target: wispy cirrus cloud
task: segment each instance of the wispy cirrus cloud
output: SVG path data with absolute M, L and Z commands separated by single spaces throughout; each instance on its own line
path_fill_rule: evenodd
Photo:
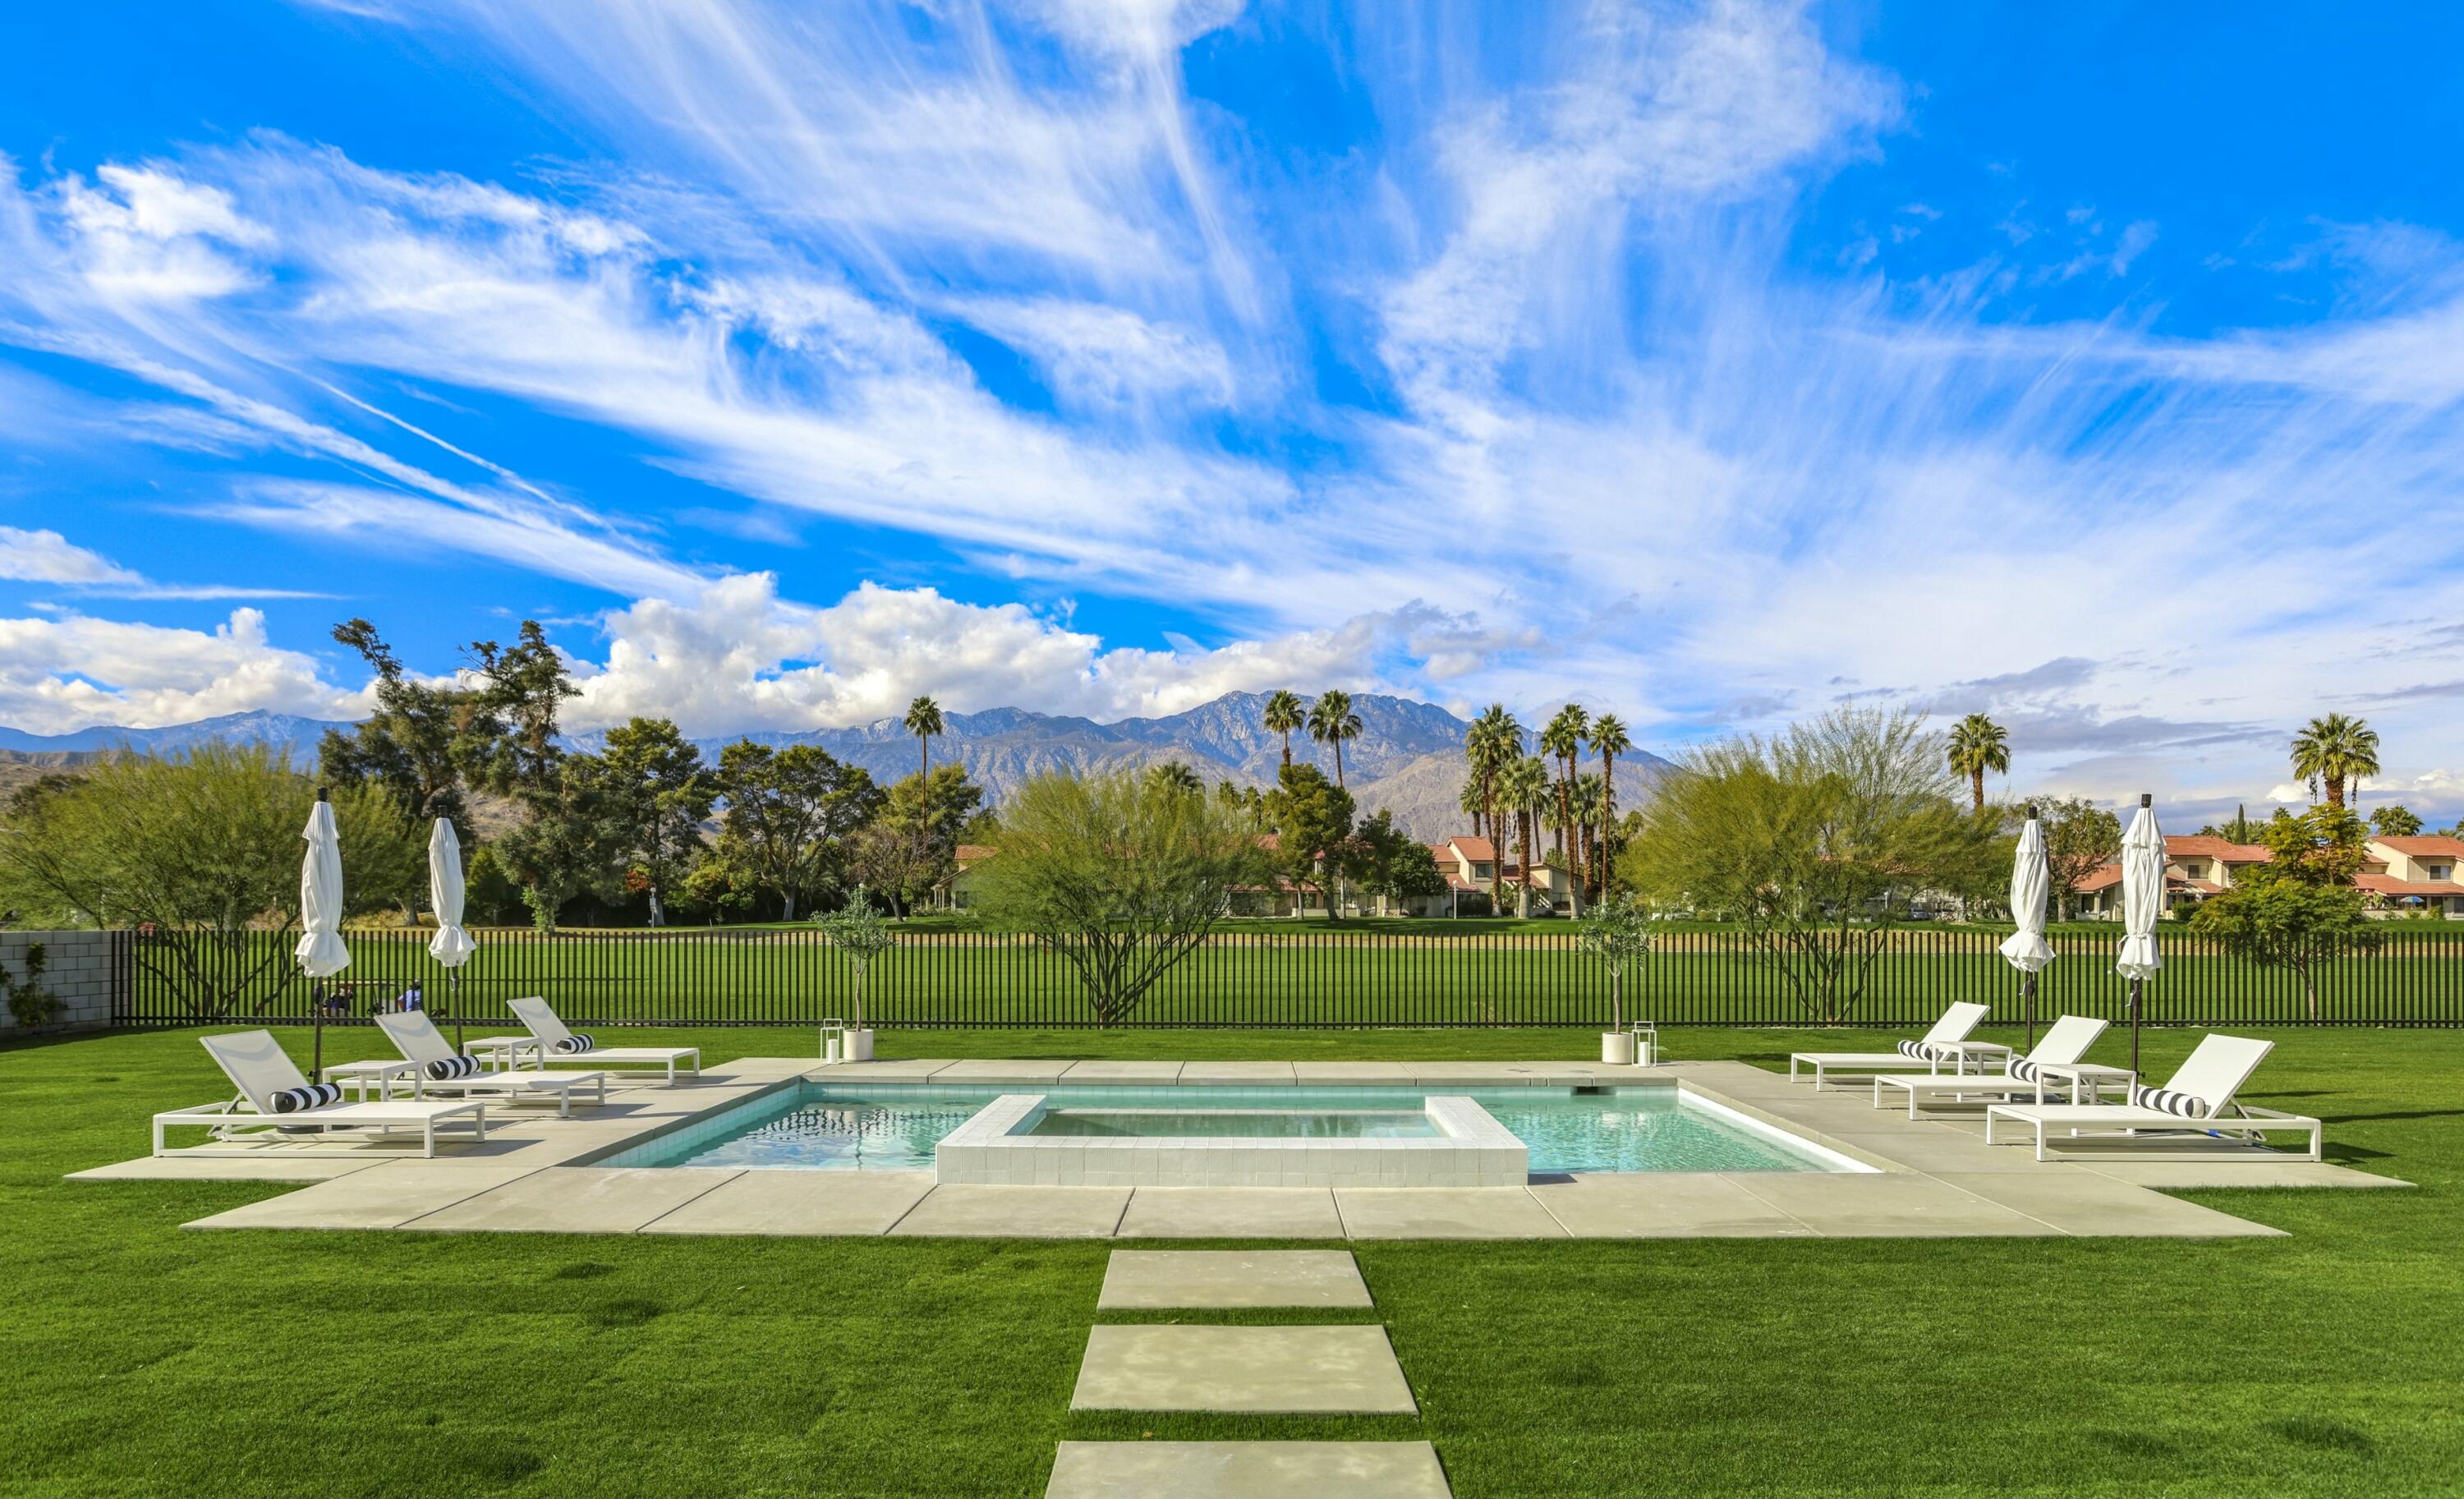
M 2429 525 L 2464 479 L 2464 254 L 2403 225 L 2318 226 L 2312 257 L 2345 279 L 2317 316 L 2183 336 L 2154 315 L 2175 230 L 2128 204 L 2043 195 L 1954 272 L 1893 280 L 1881 242 L 1955 232 L 1933 198 L 1882 201 L 1861 254 L 1810 254 L 1798 238 L 1811 194 L 1894 149 L 1925 107 L 1922 86 L 1841 55 L 1804 9 L 1747 3 L 1518 8 L 1506 48 L 1473 11 L 1387 9 L 1318 23 L 1203 4 L 791 8 L 731 0 L 513 10 L 402 0 L 378 19 L 517 75 L 598 153 L 504 181 L 387 170 L 277 134 L 24 180 L 0 197 L 0 248 L 26 270 L 0 290 L 0 339 L 107 368 L 148 393 L 121 405 L 124 431 L 221 464 L 209 520 L 490 560 L 610 594 L 605 703 L 675 695 L 704 716 L 864 714 L 899 672 L 984 682 L 965 651 L 871 657 L 858 614 L 1059 663 L 1018 677 L 1020 701 L 1097 713 L 1272 670 L 1529 705 L 1570 695 L 1615 701 L 1647 734 L 1754 725 L 1825 699 L 1836 677 L 1913 706 L 2006 715 L 2033 781 L 2167 773 L 2187 790 L 2274 774 L 2267 741 L 2332 694 L 2379 694 L 2403 743 L 2436 744 L 2464 716 L 2420 685 L 2453 673 L 2415 618 L 2457 618 L 2459 540 Z M 1242 647 L 1139 656 L 932 606 L 913 588 L 808 604 L 727 563 L 712 535 L 896 535 L 950 576 L 1025 594 L 1145 600 Z M 1222 67 L 1279 28 L 1320 49 L 1359 122 L 1332 143 L 1294 141 L 1191 79 L 1193 44 Z M 487 421 L 404 408 L 403 387 L 554 422 L 689 503 L 629 503 L 607 469 L 504 458 Z M 2023 298 L 2063 278 L 2111 295 L 2105 319 L 2039 319 Z

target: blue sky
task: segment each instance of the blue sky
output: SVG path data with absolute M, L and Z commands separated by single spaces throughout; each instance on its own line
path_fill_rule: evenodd
M 2386 740 L 2382 796 L 2464 812 L 2463 210 L 2456 184 L 2464 14 L 2452 8 L 1838 6 L 1244 6 L 1234 0 L 771 6 L 739 0 L 507 9 L 440 0 L 16 9 L 0 28 L 0 722 L 41 731 L 264 708 L 347 716 L 366 675 L 326 639 L 334 620 L 365 614 L 424 672 L 451 671 L 461 644 L 542 616 L 586 677 L 579 722 L 665 712 L 699 732 L 863 721 L 927 691 L 961 710 L 1007 703 L 1102 717 L 1179 710 L 1228 690 L 1340 685 L 1539 712 L 1570 695 L 1621 712 L 1655 750 L 1856 701 L 1993 712 L 2013 727 L 2018 790 L 2160 791 L 2189 815 L 2277 794 L 2289 727 L 2326 707 L 2367 714 Z

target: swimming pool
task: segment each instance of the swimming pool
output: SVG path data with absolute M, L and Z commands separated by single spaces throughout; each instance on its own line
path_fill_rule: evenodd
M 1476 1101 L 1529 1148 L 1530 1172 L 1851 1172 L 1871 1169 L 1679 1088 L 1657 1086 L 1587 1091 L 1544 1087 L 1446 1090 Z M 804 1082 L 595 1162 L 606 1166 L 686 1166 L 931 1172 L 939 1141 L 1013 1088 L 879 1085 L 865 1087 Z M 1040 1087 L 1047 1115 L 1095 1120 L 1084 1130 L 1064 1124 L 1051 1133 L 1094 1134 L 1106 1122 L 1129 1135 L 1195 1134 L 1153 1115 L 1250 1112 L 1279 1115 L 1250 1138 L 1288 1140 L 1309 1137 L 1296 1118 L 1412 1116 L 1426 1104 L 1422 1088 L 1152 1087 Z M 1317 1126 L 1331 1131 L 1362 1128 L 1354 1122 Z M 1417 1134 L 1424 1125 L 1397 1123 L 1396 1129 Z M 1225 1137 L 1210 1123 L 1207 1137 Z

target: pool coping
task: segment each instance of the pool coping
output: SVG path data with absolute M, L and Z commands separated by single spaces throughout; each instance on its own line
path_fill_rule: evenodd
M 1868 1164 L 1869 1172 L 1568 1174 L 1504 1187 L 1069 1187 L 934 1184 L 929 1174 L 605 1166 L 610 1157 L 810 1080 L 997 1085 L 1008 1071 L 1029 1086 L 1059 1082 L 1074 1064 L 935 1061 L 828 1066 L 792 1059 L 748 1057 L 689 1088 L 632 1087 L 609 1095 L 634 1121 L 535 1117 L 491 1128 L 488 1147 L 448 1146 L 433 1162 L 376 1144 L 275 1147 L 256 1158 L 156 1157 L 75 1175 L 84 1179 L 272 1179 L 270 1167 L 330 1179 L 188 1224 L 196 1228 L 264 1227 L 581 1232 L 896 1234 L 1044 1237 L 1277 1239 L 1650 1237 L 2274 1236 L 2279 1231 L 2164 1194 L 2169 1173 L 2186 1185 L 2401 1186 L 2400 1181 L 2208 1140 L 2038 1164 L 2024 1148 L 1984 1145 L 1978 1121 L 1908 1118 L 1842 1091 L 1815 1092 L 1747 1063 L 1706 1062 L 1627 1068 L 1569 1064 L 1112 1064 L 1073 1083 L 1171 1085 L 1273 1084 L 1470 1088 L 1677 1085 L 1774 1129 Z

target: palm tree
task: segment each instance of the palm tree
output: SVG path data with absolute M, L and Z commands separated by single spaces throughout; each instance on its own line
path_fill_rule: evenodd
M 2006 731 L 1983 713 L 1971 713 L 1955 725 L 1948 738 L 1947 759 L 1952 771 L 1969 778 L 1974 809 L 1981 811 L 1984 805 L 1984 779 L 1987 772 L 2007 773 L 2011 762 Z
M 1576 761 L 1590 728 L 1588 714 L 1579 704 L 1570 703 L 1559 710 L 1540 733 L 1541 749 L 1558 760 L 1562 772 L 1558 784 L 1557 845 L 1561 862 L 1566 862 L 1569 852 L 1567 845 L 1572 813 L 1568 799 Z
M 1194 795 L 1202 792 L 1202 783 L 1197 774 L 1185 763 L 1176 760 L 1156 763 L 1150 766 L 1147 772 L 1149 779 L 1159 788 Z
M 1345 741 L 1359 737 L 1363 728 L 1362 718 L 1353 711 L 1350 694 L 1330 689 L 1308 711 L 1307 727 L 1311 738 L 1319 742 L 1331 744 L 1334 751 L 1338 788 L 1344 787 L 1342 747 Z
M 1515 809 L 1518 855 L 1522 868 L 1522 882 L 1518 894 L 1518 916 L 1528 916 L 1531 873 L 1531 846 L 1539 810 L 1549 796 L 1551 778 L 1548 762 L 1537 756 L 1525 756 L 1507 765 L 1501 773 L 1501 794 Z
M 2291 761 L 2294 773 L 2307 782 L 2315 799 L 2323 780 L 2327 804 L 2340 808 L 2345 805 L 2346 782 L 2378 774 L 2379 738 L 2365 720 L 2336 712 L 2312 719 L 2293 739 Z
M 1502 704 L 1492 704 L 1473 722 L 1466 734 L 1465 754 L 1481 788 L 1488 837 L 1496 845 L 1504 844 L 1503 827 L 1499 815 L 1500 779 L 1504 769 L 1523 757 L 1523 728 Z M 1493 848 L 1491 892 L 1492 911 L 1502 911 L 1502 852 Z
M 1289 691 L 1278 690 L 1269 695 L 1264 709 L 1263 722 L 1265 730 L 1282 735 L 1282 766 L 1287 770 L 1291 763 L 1290 737 L 1292 732 L 1303 727 L 1305 722 L 1305 712 L 1299 697 Z
M 1476 838 L 1483 835 L 1483 816 L 1485 808 L 1485 788 L 1481 776 L 1474 774 L 1466 777 L 1459 803 L 1459 809 L 1471 818 L 1472 836 Z
M 1614 784 L 1614 767 L 1616 757 L 1634 748 L 1625 725 L 1616 715 L 1604 713 L 1594 721 L 1590 735 L 1591 745 L 1602 761 L 1602 865 L 1600 886 L 1605 889 L 1608 860 L 1614 856 L 1614 829 L 1616 825 L 1617 807 Z
M 913 703 L 907 704 L 907 730 L 924 749 L 924 799 L 932 803 L 932 738 L 946 727 L 941 720 L 941 707 L 930 697 L 916 697 Z
M 1605 881 L 1594 877 L 1595 857 L 1604 846 L 1605 808 L 1603 782 L 1599 776 L 1586 773 L 1578 776 L 1573 783 L 1571 800 L 1580 835 L 1581 858 L 1575 869 L 1579 882 L 1589 892 Z

